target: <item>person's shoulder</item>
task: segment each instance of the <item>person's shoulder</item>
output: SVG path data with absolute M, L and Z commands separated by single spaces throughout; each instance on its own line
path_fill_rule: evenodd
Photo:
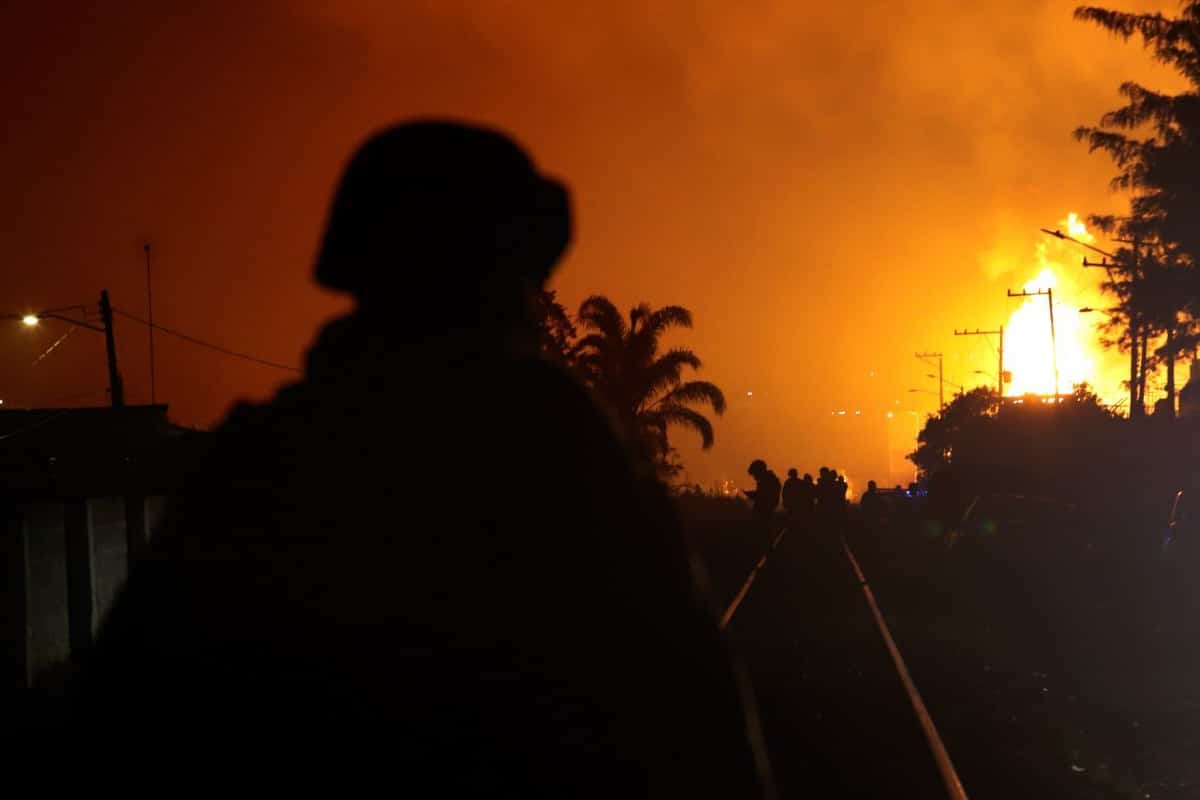
M 222 420 L 212 431 L 213 447 L 222 449 L 235 448 L 258 443 L 269 437 L 272 430 L 276 425 L 277 414 L 274 401 L 267 403 L 259 403 L 247 401 L 240 401 L 231 407 Z
M 588 389 L 577 379 L 562 368 L 537 357 L 510 361 L 505 368 L 505 378 L 510 382 L 506 388 L 513 392 L 516 400 L 545 424 L 552 425 L 557 421 L 579 427 L 580 432 L 615 436 L 615 430 L 607 416 L 597 404 Z
M 548 400 L 569 401 L 576 403 L 591 405 L 590 396 L 581 383 L 565 369 L 544 359 L 535 357 L 525 357 L 507 360 L 502 367 L 512 380 L 536 388 L 540 396 Z
M 265 477 L 264 462 L 287 456 L 280 451 L 289 442 L 294 442 L 296 437 L 289 434 L 290 422 L 300 401 L 300 385 L 290 385 L 280 390 L 272 400 L 265 402 L 239 401 L 230 408 L 223 419 L 205 436 L 205 443 L 198 455 L 198 469 L 214 479 L 218 477 L 225 483 L 238 481 L 239 477 L 249 475 Z M 214 474 L 209 468 L 216 463 L 221 468 Z
M 611 416 L 596 402 L 591 393 L 577 378 L 562 368 L 540 359 L 531 358 L 511 361 L 505 368 L 506 413 L 511 423 L 512 435 L 518 436 L 527 447 L 577 465 L 586 464 L 589 473 L 612 471 L 634 475 L 639 464 L 623 441 Z

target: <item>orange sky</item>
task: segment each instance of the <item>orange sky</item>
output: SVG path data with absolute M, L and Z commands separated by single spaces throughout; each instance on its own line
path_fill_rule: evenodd
M 0 97 L 4 97 L 1 312 L 92 301 L 107 286 L 117 306 L 141 313 L 145 304 L 140 242 L 149 236 L 156 250 L 155 315 L 161 323 L 271 359 L 298 363 L 317 326 L 345 303 L 314 288 L 307 276 L 333 182 L 352 147 L 372 128 L 416 114 L 444 114 L 486 121 L 509 129 L 574 190 L 579 235 L 555 282 L 569 305 L 596 291 L 621 303 L 678 303 L 692 308 L 698 328 L 685 337 L 732 401 L 708 455 L 679 436 L 692 480 L 739 479 L 752 457 L 764 456 L 777 470 L 831 463 L 861 482 L 887 471 L 887 424 L 897 453 L 936 399 L 907 388 L 936 388 L 912 353 L 942 349 L 953 381 L 969 380 L 976 361 L 991 370 L 988 346 L 951 336 L 953 327 L 995 327 L 1014 308 L 1003 294 L 1035 276 L 1037 227 L 1054 225 L 1067 214 L 1121 209 L 1106 187 L 1111 165 L 1072 140 L 1071 130 L 1117 104 L 1116 85 L 1127 77 L 1172 86 L 1138 48 L 1071 20 L 1072 2 L 878 2 L 836 4 L 687 2 L 301 2 L 215 3 L 202 10 L 136 0 L 69 14 L 25 7 L 0 30 Z M 31 362 L 63 332 L 48 325 L 42 330 L 0 329 L 0 397 L 15 405 L 46 404 L 105 386 L 101 337 L 80 330 L 34 367 Z M 282 375 L 159 337 L 159 395 L 184 424 L 210 425 L 236 396 L 269 397 Z M 145 333 L 120 322 L 117 335 L 131 402 L 148 401 Z M 1126 3 L 1123 8 L 1173 10 L 1172 4 Z

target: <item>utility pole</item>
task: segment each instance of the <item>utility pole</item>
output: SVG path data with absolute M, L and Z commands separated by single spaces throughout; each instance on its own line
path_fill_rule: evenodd
M 1052 361 L 1054 374 L 1054 402 L 1057 406 L 1059 399 L 1059 373 L 1057 361 L 1057 353 L 1052 289 L 1048 288 L 1031 292 L 1024 290 L 1017 292 L 1008 289 L 1007 296 L 1011 297 L 1047 296 L 1048 301 L 1050 328 Z
M 1126 270 L 1130 281 L 1130 305 L 1127 323 L 1129 332 L 1130 364 L 1129 394 L 1130 400 L 1130 418 L 1134 419 L 1144 416 L 1144 397 L 1141 387 L 1145 385 L 1140 376 L 1144 375 L 1145 367 L 1144 358 L 1139 355 L 1139 342 L 1142 350 L 1145 350 L 1140 320 L 1135 319 L 1136 306 L 1132 300 L 1133 296 L 1137 289 L 1140 248 L 1140 241 L 1136 239 L 1116 239 L 1117 243 L 1132 244 L 1132 255 Z M 1117 256 L 1090 245 L 1073 240 L 1104 256 L 1100 262 L 1093 262 L 1084 257 L 1083 268 L 1105 268 L 1110 283 L 1115 283 L 1112 269 L 1120 267 L 1114 262 L 1118 260 Z M 1059 234 L 1059 238 L 1068 238 Z
M 147 299 L 148 326 L 151 392 L 151 405 L 156 404 L 156 384 L 155 363 L 154 330 L 151 273 L 151 244 L 147 241 L 144 246 L 146 265 L 146 277 Z
M 1057 352 L 1054 314 L 1052 288 L 1047 288 L 1046 292 L 1048 300 L 1049 315 L 1053 362 L 1054 376 L 1054 403 L 1056 407 L 1059 402 L 1060 388 L 1060 382 L 1058 365 L 1057 360 Z
M 100 309 L 106 345 L 110 390 L 111 404 L 113 408 L 122 408 L 124 404 L 124 398 L 123 381 L 118 370 L 113 325 L 113 314 L 107 290 L 102 290 L 100 296 Z
M 1136 362 L 1137 387 L 1136 393 L 1136 406 L 1131 406 L 1131 419 L 1135 415 L 1140 418 L 1145 416 L 1145 383 L 1147 369 L 1146 358 L 1147 341 L 1148 337 L 1140 317 L 1133 325 L 1132 314 L 1139 308 L 1137 295 L 1139 279 L 1140 243 L 1137 238 L 1130 240 L 1116 240 L 1132 246 L 1132 256 L 1129 272 L 1130 285 L 1129 290 L 1131 321 L 1131 350 L 1140 348 L 1140 354 L 1130 359 Z
M 939 413 L 944 406 L 944 397 L 943 358 L 943 354 L 939 352 L 932 353 L 916 353 L 915 357 L 922 360 L 937 358 L 939 391 Z
M 998 352 L 997 390 L 999 397 L 1003 397 L 1004 391 L 1004 326 L 1002 325 L 996 330 L 984 330 L 976 329 L 973 331 L 964 330 L 960 331 L 955 329 L 953 334 L 957 336 L 976 335 L 998 335 L 999 339 Z

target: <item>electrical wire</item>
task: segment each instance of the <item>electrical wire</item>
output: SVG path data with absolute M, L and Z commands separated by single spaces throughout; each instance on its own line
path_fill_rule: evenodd
M 235 351 L 178 331 L 148 321 L 128 312 L 113 308 L 115 313 L 153 329 L 171 335 L 198 346 L 204 347 L 226 355 L 280 370 L 296 373 L 303 372 L 299 368 L 251 355 Z

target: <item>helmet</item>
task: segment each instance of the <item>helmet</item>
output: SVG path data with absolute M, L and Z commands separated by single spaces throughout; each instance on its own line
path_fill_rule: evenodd
M 446 121 L 415 121 L 392 127 L 374 135 L 360 147 L 345 170 L 333 202 L 314 272 L 319 285 L 365 297 L 387 294 L 393 301 L 415 296 L 424 297 L 445 291 L 456 293 L 501 282 L 526 280 L 540 287 L 569 243 L 571 226 L 568 194 L 561 184 L 540 174 L 524 151 L 508 137 L 491 129 Z

